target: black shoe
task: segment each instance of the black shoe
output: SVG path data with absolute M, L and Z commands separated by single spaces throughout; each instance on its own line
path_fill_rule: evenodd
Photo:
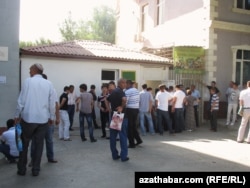
M 87 141 L 87 140 L 88 139 L 84 138 L 83 137 L 82 142 Z
M 128 148 L 135 148 L 137 146 L 133 145 L 129 145 Z
M 95 139 L 91 139 L 91 142 L 97 142 L 97 140 Z
M 141 142 L 138 142 L 134 145 L 139 145 L 143 143 L 143 141 L 139 141 Z
M 17 174 L 21 176 L 25 176 L 26 172 L 24 171 L 19 171 L 18 169 Z
M 110 139 L 110 137 L 106 137 L 106 139 Z
M 48 160 L 49 163 L 57 163 L 59 161 L 52 159 Z
M 101 128 L 97 125 L 94 125 L 95 129 L 99 129 Z
M 9 164 L 13 164 L 17 162 L 16 161 L 15 159 L 10 159 L 12 160 L 8 160 Z
M 32 159 L 28 165 L 28 167 L 32 167 L 33 165 Z
M 107 136 L 102 135 L 101 138 L 105 138 Z
M 115 158 L 113 158 L 113 160 L 117 160 L 121 158 L 120 157 L 119 155 Z
M 32 171 L 32 175 L 34 176 L 38 176 L 39 175 L 39 171 Z
M 74 131 L 74 129 L 72 128 L 68 129 L 71 131 Z
M 129 157 L 124 158 L 126 159 L 124 159 L 120 161 L 125 162 L 129 160 Z

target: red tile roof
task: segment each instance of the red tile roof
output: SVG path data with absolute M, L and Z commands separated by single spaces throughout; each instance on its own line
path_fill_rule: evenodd
M 76 58 L 83 59 L 100 59 L 120 61 L 132 61 L 150 63 L 157 63 L 172 64 L 169 59 L 161 57 L 151 54 L 139 51 L 132 50 L 119 47 L 113 44 L 104 42 L 87 40 L 76 40 L 72 41 L 62 42 L 57 43 L 28 47 L 21 48 L 20 51 L 21 55 L 43 56 L 50 57 Z

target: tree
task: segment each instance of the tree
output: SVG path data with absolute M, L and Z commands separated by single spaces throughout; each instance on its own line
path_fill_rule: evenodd
M 65 20 L 59 29 L 61 34 L 64 41 L 75 40 L 83 39 L 86 40 L 95 40 L 112 43 L 115 43 L 115 14 L 114 10 L 106 6 L 100 6 L 102 7 L 97 8 L 99 7 L 94 8 L 93 16 L 92 20 L 86 21 L 80 20 L 78 23 L 72 20 L 71 13 L 68 18 L 68 19 Z
M 50 44 L 53 42 L 51 40 L 43 38 L 38 39 L 40 40 L 36 40 L 36 42 L 32 42 L 28 41 L 28 42 L 21 41 L 19 42 L 19 46 L 20 48 L 34 46 L 42 45 L 46 44 Z
M 71 12 L 69 12 L 69 16 L 68 19 L 64 20 L 64 22 L 63 22 L 61 27 L 59 28 L 60 32 L 63 37 L 64 40 L 67 41 L 71 40 L 78 39 L 77 35 L 78 31 L 79 27 L 78 29 L 78 24 L 74 21 L 73 21 L 71 16 Z

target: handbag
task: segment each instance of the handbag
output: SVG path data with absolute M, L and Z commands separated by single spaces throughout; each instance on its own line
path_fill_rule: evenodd
M 23 146 L 21 138 L 22 130 L 21 126 L 19 123 L 15 125 L 15 136 L 16 140 L 15 138 L 16 142 L 16 145 L 19 152 L 21 152 L 23 150 Z
M 122 127 L 123 117 L 124 119 L 124 113 L 120 113 L 116 111 L 114 111 L 113 114 L 110 125 L 110 128 L 113 129 L 120 131 Z

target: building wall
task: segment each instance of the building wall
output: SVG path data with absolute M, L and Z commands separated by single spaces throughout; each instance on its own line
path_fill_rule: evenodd
M 118 70 L 118 78 L 122 77 L 121 76 L 121 71 L 136 71 L 136 80 L 139 90 L 141 90 L 141 85 L 145 83 L 150 83 L 152 88 L 156 88 L 160 83 L 165 82 L 168 77 L 168 67 L 161 65 L 156 65 L 148 64 L 144 66 L 140 64 L 124 62 L 101 61 L 93 60 L 76 60 L 53 58 L 48 58 L 32 57 L 23 56 L 21 59 L 21 83 L 23 83 L 26 78 L 29 77 L 29 69 L 31 65 L 35 63 L 39 63 L 43 65 L 44 69 L 44 73 L 48 76 L 48 80 L 52 82 L 56 90 L 59 97 L 63 92 L 64 86 L 74 84 L 76 93 L 79 94 L 79 85 L 83 83 L 87 84 L 89 91 L 91 83 L 96 85 L 96 94 L 99 95 L 101 94 L 101 84 L 102 86 L 101 74 L 102 70 Z M 97 117 L 99 117 L 99 111 L 96 107 Z M 76 121 L 78 124 L 78 119 Z
M 14 113 L 16 108 L 18 93 L 19 95 L 19 22 L 20 4 L 20 0 L 1 0 L 0 3 L 0 79 L 0 108 L 1 106 L 0 115 L 0 127 L 5 126 L 6 124 L 6 120 L 10 118 L 14 118 Z M 5 56 L 7 54 L 7 60 L 1 60 L 1 57 Z M 2 82 L 6 79 L 6 83 Z M 1 50 L 4 49 L 4 52 Z

